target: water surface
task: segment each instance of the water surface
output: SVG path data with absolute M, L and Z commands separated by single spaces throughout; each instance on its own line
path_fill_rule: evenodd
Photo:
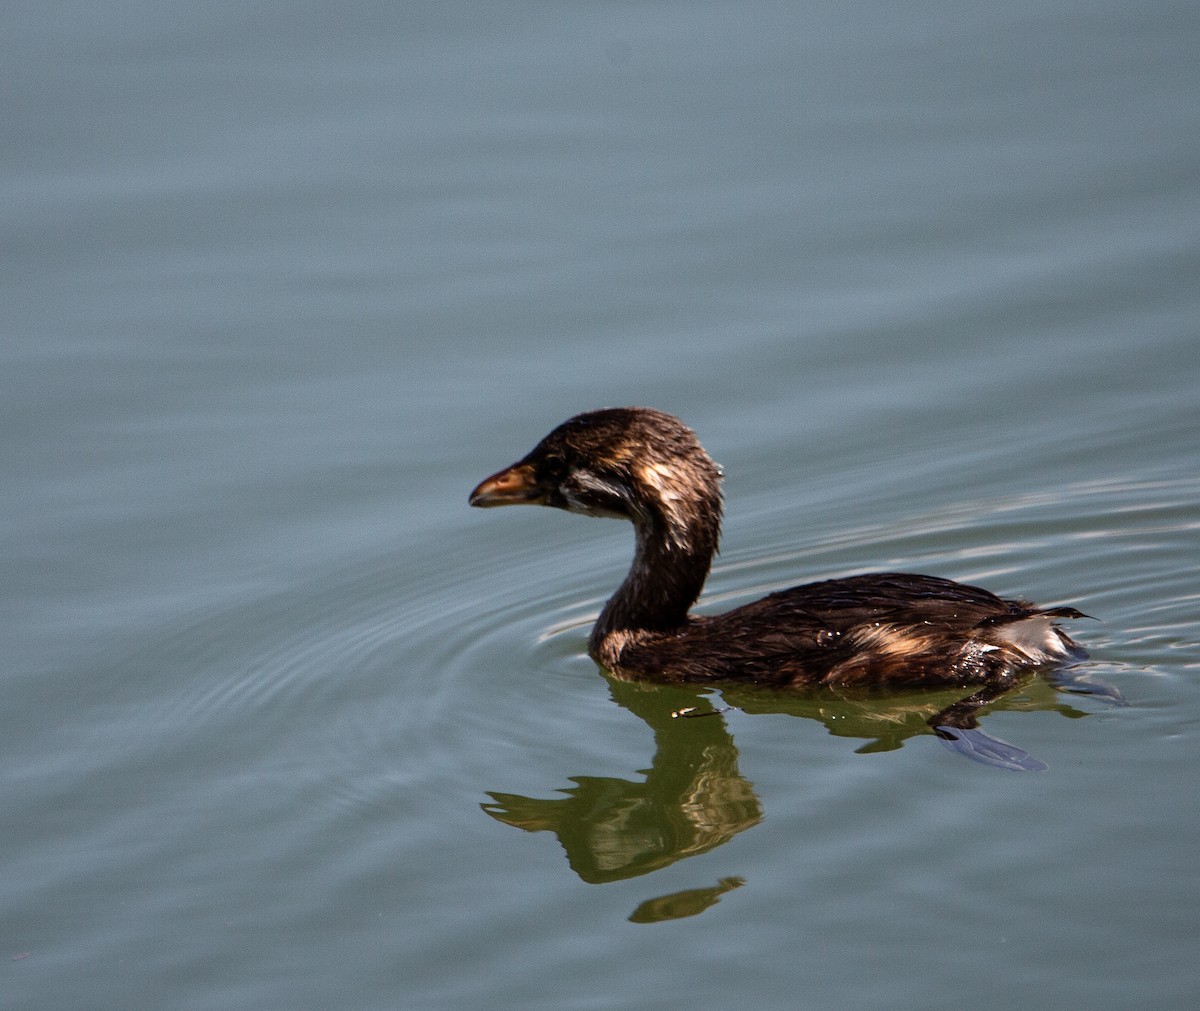
M 630 4 L 509 11 L 486 5 L 159 5 L 15 4 L 7 15 L 3 55 L 0 515 L 4 665 L 0 987 L 11 1007 L 676 1007 L 1183 1006 L 1195 993 L 1198 681 L 1200 186 L 1199 18 L 1189 6 L 1054 2 L 976 11 L 949 5 Z M 726 469 L 727 534 L 702 606 L 713 610 L 804 580 L 882 568 L 931 572 L 1096 615 L 1074 629 L 1092 657 L 1072 672 L 1100 693 L 1063 692 L 1039 677 L 991 707 L 981 727 L 1046 765 L 1044 772 L 1007 772 L 944 749 L 925 721 L 946 700 L 915 693 L 773 699 L 611 685 L 584 655 L 588 624 L 628 564 L 629 529 L 541 510 L 469 511 L 467 491 L 579 409 L 645 403 L 683 416 Z M 671 719 L 672 711 L 727 707 L 722 715 Z

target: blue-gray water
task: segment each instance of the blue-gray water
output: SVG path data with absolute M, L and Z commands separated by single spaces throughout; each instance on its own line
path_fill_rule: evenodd
M 10 3 L 0 39 L 0 422 L 0 699 L 0 1004 L 15 1008 L 505 1008 L 1185 1006 L 1195 1002 L 1200 929 L 1195 771 L 1200 741 L 1200 14 L 1194 4 L 1048 1 L 990 4 L 663 3 L 510 5 Z M 625 571 L 629 529 L 549 511 L 469 511 L 467 491 L 579 409 L 648 403 L 683 416 L 725 468 L 729 523 L 703 606 L 715 608 L 806 579 L 880 568 L 933 572 L 1096 615 L 1073 626 L 1092 658 L 1075 673 L 1118 690 L 1127 705 L 1034 681 L 986 715 L 982 728 L 1047 764 L 1045 772 L 1011 773 L 954 755 L 927 732 L 928 698 L 744 700 L 721 718 L 670 721 L 670 710 L 723 700 L 610 686 L 583 653 L 588 620 Z

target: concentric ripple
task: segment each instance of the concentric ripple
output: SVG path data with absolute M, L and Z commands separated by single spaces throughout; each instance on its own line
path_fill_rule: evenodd
M 481 549 L 493 532 L 480 528 L 458 546 L 402 557 L 388 554 L 283 588 L 245 589 L 112 665 L 110 704 L 137 707 L 140 724 L 158 729 L 112 759 L 123 767 L 185 761 L 190 753 L 225 751 L 231 763 L 258 761 L 265 742 L 291 739 L 295 743 L 273 759 L 309 785 L 322 808 L 395 803 L 397 795 L 422 783 L 457 784 L 467 793 L 505 784 L 488 778 L 497 753 L 602 746 L 579 728 L 635 723 L 613 709 L 604 683 L 585 653 L 586 633 L 607 592 L 619 582 L 632 545 L 625 533 L 597 538 L 583 524 L 557 529 L 554 543 L 510 540 Z M 1187 559 L 1197 558 L 1196 479 L 1070 484 L 1051 493 L 951 502 L 938 511 L 838 529 L 815 522 L 798 531 L 794 511 L 760 501 L 754 541 L 731 544 L 718 560 L 700 609 L 714 611 L 805 580 L 872 569 L 899 568 L 938 574 L 985 585 L 999 593 L 1074 605 L 1102 620 L 1078 630 L 1100 672 L 1154 674 L 1178 664 L 1179 651 L 1196 647 L 1190 636 L 1197 597 Z M 629 727 L 629 740 L 644 738 L 644 727 Z

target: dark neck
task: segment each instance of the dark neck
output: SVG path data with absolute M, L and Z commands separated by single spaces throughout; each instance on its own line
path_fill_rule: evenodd
M 615 632 L 633 632 L 644 631 L 668 633 L 686 625 L 688 612 L 700 595 L 717 547 L 719 519 L 706 525 L 698 521 L 689 526 L 673 526 L 657 517 L 652 520 L 645 517 L 636 522 L 636 552 L 630 571 L 621 586 L 605 606 L 591 634 L 590 645 L 594 653 L 605 638 Z

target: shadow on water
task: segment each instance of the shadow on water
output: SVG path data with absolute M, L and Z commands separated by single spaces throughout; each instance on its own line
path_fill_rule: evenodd
M 1002 769 L 1034 771 L 1047 767 L 1021 749 L 983 733 L 978 723 L 988 711 L 1053 711 L 1071 719 L 1088 715 L 1064 701 L 1063 693 L 1086 694 L 1117 705 L 1124 704 L 1114 688 L 1063 669 L 999 689 L 988 688 L 965 697 L 954 691 L 879 692 L 821 690 L 794 694 L 748 686 L 722 687 L 726 708 L 713 707 L 708 688 L 635 684 L 608 679 L 613 701 L 645 722 L 654 733 L 655 747 L 651 768 L 635 773 L 645 778 L 574 776 L 559 797 L 547 799 L 491 791 L 483 810 L 498 821 L 531 832 L 555 832 L 573 871 L 585 882 L 596 884 L 635 878 L 716 848 L 762 820 L 763 809 L 751 783 L 738 770 L 738 750 L 721 714 L 731 708 L 754 714 L 785 714 L 819 721 L 834 736 L 867 740 L 855 753 L 868 754 L 899 749 L 908 738 L 932 734 L 958 754 Z M 727 877 L 708 887 L 685 890 L 645 900 L 628 918 L 634 922 L 653 922 L 695 915 L 717 903 L 721 895 L 745 883 L 741 877 Z

